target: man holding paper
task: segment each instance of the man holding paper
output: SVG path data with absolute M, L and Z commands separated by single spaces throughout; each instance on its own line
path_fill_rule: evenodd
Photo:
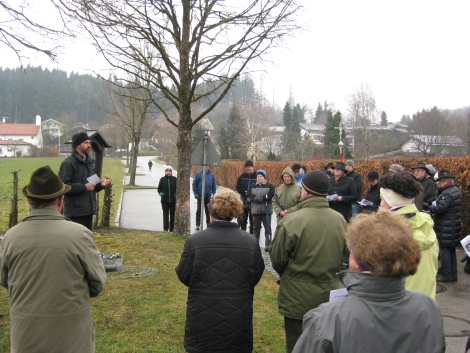
M 63 161 L 60 167 L 59 176 L 63 183 L 69 185 L 72 189 L 65 195 L 64 202 L 64 215 L 72 220 L 72 221 L 83 225 L 92 231 L 93 216 L 96 212 L 96 193 L 100 191 L 112 182 L 112 179 L 108 179 L 107 174 L 102 181 L 94 172 L 94 160 L 89 154 L 91 147 L 91 142 L 89 136 L 85 131 L 72 135 L 72 154 Z

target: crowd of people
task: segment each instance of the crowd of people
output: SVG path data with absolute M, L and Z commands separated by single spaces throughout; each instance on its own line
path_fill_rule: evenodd
M 247 160 L 234 190 L 218 186 L 209 166 L 195 174 L 192 187 L 197 203 L 196 230 L 205 222 L 207 228 L 187 237 L 176 272 L 178 278 L 188 289 L 184 346 L 188 352 L 253 352 L 253 300 L 255 288 L 262 276 L 265 266 L 260 246 L 260 232 L 264 227 L 265 238 L 264 251 L 268 252 L 274 270 L 279 274 L 278 309 L 283 318 L 287 352 L 445 352 L 443 321 L 435 299 L 436 282 L 457 282 L 456 246 L 460 238 L 460 192 L 449 169 L 436 170 L 430 165 L 419 163 L 409 173 L 396 163 L 381 177 L 377 171 L 367 172 L 368 189 L 365 199 L 361 200 L 363 183 L 353 161 L 330 163 L 323 170 L 308 171 L 300 163 L 285 167 L 280 176 L 282 184 L 276 188 L 269 182 L 266 170 L 255 170 L 253 161 Z M 92 218 L 96 211 L 96 193 L 108 186 L 113 179 L 96 177 L 90 152 L 91 142 L 86 132 L 73 135 L 73 152 L 63 162 L 57 176 L 48 165 L 35 170 L 23 191 L 31 210 L 24 220 L 6 233 L 0 248 L 0 284 L 7 288 L 10 298 L 11 352 L 94 352 L 95 330 L 91 314 L 90 297 L 96 296 L 103 290 L 106 278 L 103 262 L 93 240 Z M 167 166 L 158 186 L 164 216 L 163 229 L 172 232 L 174 225 L 177 180 Z M 273 212 L 277 219 L 275 232 L 270 228 Z M 204 208 L 206 218 L 200 217 Z

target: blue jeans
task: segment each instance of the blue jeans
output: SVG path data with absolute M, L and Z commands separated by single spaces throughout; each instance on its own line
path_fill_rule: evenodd
M 449 280 L 457 280 L 457 270 L 456 247 L 440 247 L 440 266 L 441 278 Z
M 352 203 L 352 217 L 354 217 L 360 213 L 361 211 L 360 206 L 357 202 L 353 202 L 355 203 Z

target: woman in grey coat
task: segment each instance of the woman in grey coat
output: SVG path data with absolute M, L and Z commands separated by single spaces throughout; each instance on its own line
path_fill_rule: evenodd
M 350 271 L 339 274 L 339 279 L 347 289 L 347 295 L 308 312 L 303 318 L 303 332 L 294 349 L 294 353 L 326 352 L 337 353 L 341 352 L 420 353 L 437 353 L 445 352 L 445 342 L 442 318 L 437 303 L 423 292 L 405 290 L 405 277 L 415 273 L 420 259 L 420 248 L 418 243 L 413 237 L 413 231 L 408 225 L 404 217 L 396 213 L 380 211 L 376 214 L 358 215 L 349 228 L 347 234 L 351 253 L 350 260 Z

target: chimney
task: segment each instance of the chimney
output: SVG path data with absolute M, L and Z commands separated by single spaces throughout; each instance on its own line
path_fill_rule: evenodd
M 38 115 L 36 115 L 36 124 L 37 126 L 41 126 L 41 117 Z

